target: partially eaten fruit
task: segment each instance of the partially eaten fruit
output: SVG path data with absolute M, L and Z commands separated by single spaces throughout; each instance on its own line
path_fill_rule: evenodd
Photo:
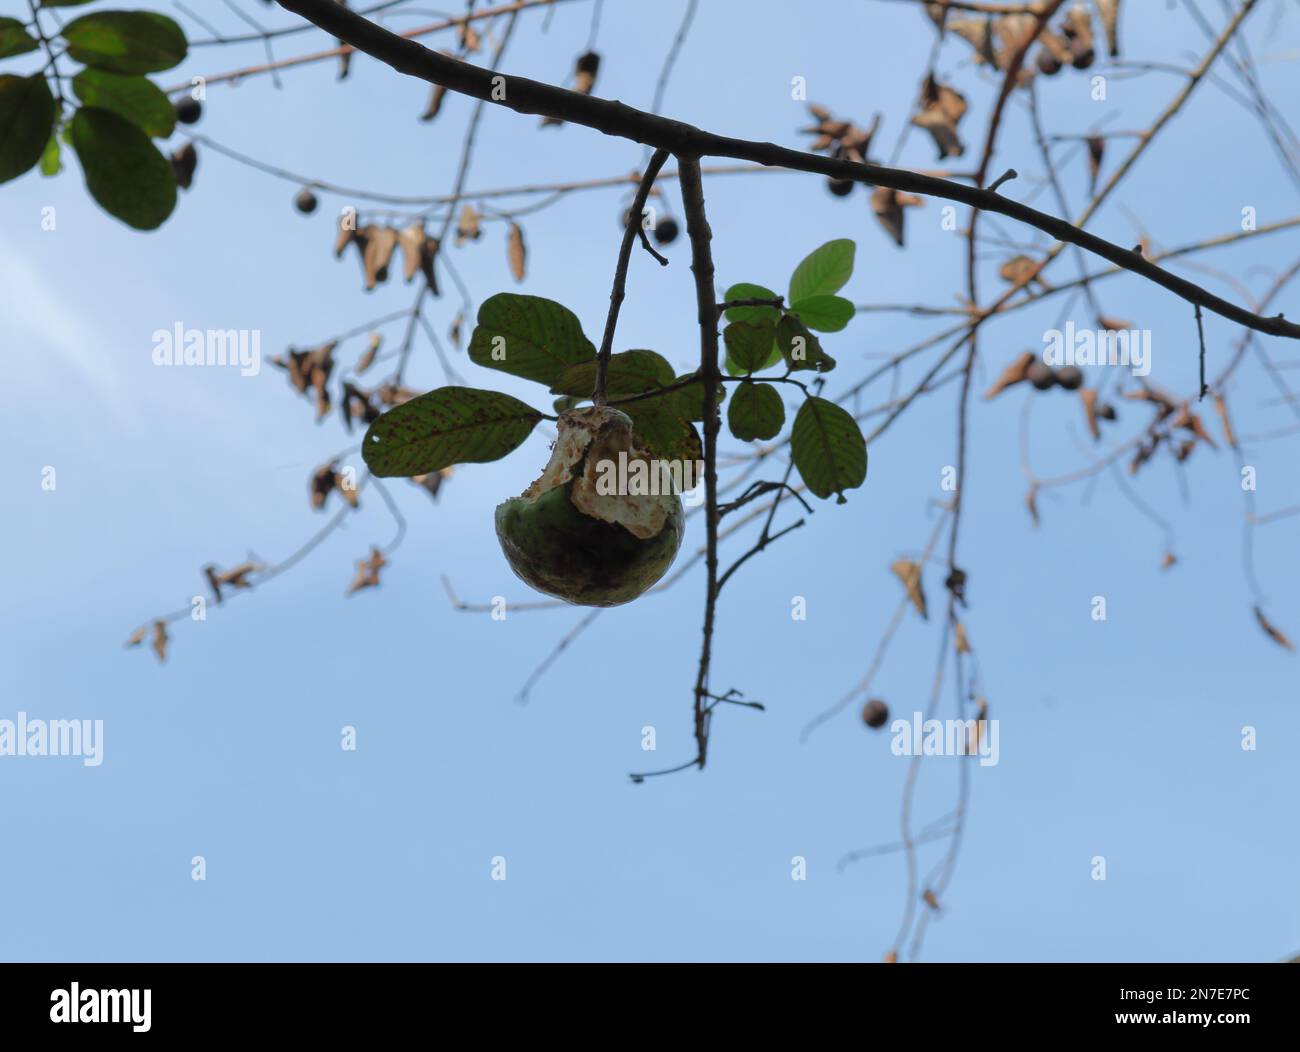
M 559 417 L 559 433 L 551 457 L 541 476 L 518 497 L 498 505 L 495 518 L 498 537 L 508 562 L 519 577 L 539 591 L 575 604 L 602 607 L 619 605 L 635 599 L 661 579 L 676 558 L 684 531 L 684 513 L 681 499 L 663 471 L 658 485 L 629 487 L 628 481 L 657 475 L 654 469 L 662 465 L 635 439 L 631 417 L 611 407 L 588 407 L 568 411 Z M 639 459 L 651 470 L 629 473 L 628 467 Z

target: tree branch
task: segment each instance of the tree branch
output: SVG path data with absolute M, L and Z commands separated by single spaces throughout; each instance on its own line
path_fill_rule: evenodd
M 1300 339 L 1300 325 L 1286 321 L 1282 315 L 1265 318 L 1217 296 L 1194 283 L 1160 269 L 1129 247 L 1116 245 L 1058 218 L 990 191 L 907 170 L 831 158 L 766 143 L 720 136 L 680 121 L 660 117 L 618 102 L 581 94 L 527 78 L 496 73 L 441 54 L 380 27 L 331 0 L 278 0 L 280 5 L 402 73 L 529 115 L 549 116 L 690 157 L 717 156 L 750 161 L 951 200 L 1002 215 L 1038 229 L 1065 243 L 1072 243 L 1147 278 L 1187 300 L 1242 325 L 1272 335 Z

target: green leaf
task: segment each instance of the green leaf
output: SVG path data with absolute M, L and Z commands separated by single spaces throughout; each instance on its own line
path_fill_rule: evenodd
M 734 307 L 726 310 L 725 317 L 730 322 L 744 322 L 755 323 L 770 319 L 774 325 L 781 313 L 776 307 Z M 762 286 L 749 283 L 738 283 L 727 289 L 723 298 L 723 303 L 737 300 L 760 299 L 780 300 L 778 294 Z
M 704 396 L 703 381 L 698 378 L 698 372 L 675 377 L 674 384 L 695 377 L 693 382 L 672 392 L 677 414 L 684 420 L 700 422 L 704 421 Z M 722 404 L 726 396 L 725 388 L 720 383 L 717 389 L 716 400 L 717 404 Z
M 477 364 L 548 385 L 554 384 L 568 366 L 596 359 L 596 349 L 584 335 L 577 317 L 561 304 L 540 297 L 501 292 L 482 303 L 468 350 L 469 357 Z
M 43 151 L 39 163 L 42 176 L 49 177 L 56 175 L 62 170 L 61 153 L 58 135 L 52 134 Z
M 656 458 L 671 461 L 697 461 L 703 458 L 702 446 L 698 432 L 692 423 L 682 418 L 675 410 L 670 400 L 655 398 L 626 404 L 619 407 L 633 419 L 634 431 L 641 441 Z
M 606 393 L 610 399 L 638 394 L 673 384 L 675 377 L 671 364 L 658 353 L 648 350 L 632 350 L 611 355 L 606 376 Z M 551 385 L 551 393 L 590 397 L 594 390 L 598 362 L 591 360 L 567 367 Z
M 777 328 L 776 342 L 781 354 L 785 359 L 788 368 L 792 371 L 812 370 L 819 372 L 827 372 L 835 368 L 836 361 L 824 352 L 818 339 L 795 317 L 788 315 L 783 318 Z
M 24 53 L 36 50 L 39 46 L 39 42 L 28 33 L 21 22 L 11 17 L 0 17 L 0 58 Z
M 528 436 L 543 414 L 519 400 L 500 392 L 452 386 L 432 390 L 384 413 L 371 423 L 362 446 L 363 459 L 373 474 L 382 477 L 421 475 L 460 463 L 479 463 L 497 460 L 516 449 Z
M 38 163 L 55 126 L 56 106 L 48 84 L 42 74 L 28 77 L 0 74 L 0 183 L 6 182 L 28 171 Z
M 724 329 L 723 336 L 727 351 L 727 359 L 743 372 L 752 372 L 762 369 L 770 358 L 776 333 L 776 318 L 767 318 L 754 322 L 733 322 Z
M 67 51 L 70 57 L 88 66 L 120 73 L 135 74 L 161 71 L 174 67 L 187 56 L 187 43 L 184 33 L 175 21 L 163 15 L 146 11 L 102 11 L 81 16 L 66 25 L 60 34 L 68 45 Z
M 850 300 L 834 295 L 819 295 L 810 297 L 792 304 L 789 312 L 794 315 L 808 328 L 823 332 L 833 332 L 843 330 L 855 314 L 855 307 Z
M 807 256 L 796 268 L 791 277 L 787 302 L 792 305 L 811 297 L 837 293 L 850 278 L 854 265 L 855 243 L 848 239 L 838 239 L 827 242 Z
M 72 143 L 82 167 L 88 191 L 103 209 L 133 228 L 150 231 L 161 225 L 171 214 L 176 204 L 177 186 L 172 166 L 139 128 L 114 112 L 94 107 L 83 107 L 76 112 L 71 123 Z
M 556 398 L 553 402 L 553 408 L 556 415 L 561 414 L 570 410 L 582 403 L 583 399 L 573 396 L 566 395 Z
M 823 500 L 834 492 L 839 494 L 839 503 L 846 502 L 842 491 L 860 486 L 866 478 L 868 460 L 865 441 L 855 420 L 847 411 L 829 400 L 813 396 L 806 399 L 796 416 L 791 433 L 791 448 L 794 462 L 810 491 Z
M 733 395 L 728 410 L 728 424 L 733 435 L 743 441 L 772 439 L 780 432 L 785 420 L 785 411 L 782 399 L 772 384 L 747 382 L 740 385 Z
M 143 76 L 118 74 L 97 69 L 85 68 L 72 79 L 73 92 L 84 104 L 109 110 L 129 120 L 149 136 L 163 138 L 170 136 L 175 128 L 176 118 L 175 108 L 162 90 Z

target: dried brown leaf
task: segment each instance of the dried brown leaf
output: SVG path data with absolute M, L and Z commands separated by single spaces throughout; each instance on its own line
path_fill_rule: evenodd
M 870 196 L 871 207 L 878 220 L 899 247 L 903 247 L 905 242 L 904 221 L 904 211 L 906 207 L 920 206 L 922 202 L 920 198 L 913 195 L 900 192 L 887 187 L 877 186 Z
M 470 204 L 465 202 L 459 214 L 455 240 L 455 244 L 459 246 L 469 240 L 477 240 L 481 235 L 481 214 Z
M 169 638 L 165 622 L 157 619 L 153 624 L 154 632 L 152 647 L 160 663 L 165 663 Z
M 382 335 L 377 332 L 371 332 L 366 349 L 354 367 L 354 373 L 361 374 L 368 370 L 373 363 L 382 343 Z
M 1097 406 L 1098 390 L 1093 388 L 1081 388 L 1079 393 L 1082 402 L 1089 431 L 1095 442 L 1099 441 L 1101 437 L 1097 414 Z
M 1215 394 L 1214 399 L 1215 408 L 1219 417 L 1225 440 L 1229 447 L 1235 450 L 1238 449 L 1238 442 L 1231 421 L 1226 401 L 1222 394 Z
M 920 565 L 910 560 L 903 559 L 895 561 L 890 568 L 903 584 L 906 589 L 909 598 L 917 611 L 923 619 L 928 619 L 926 600 L 922 584 L 922 569 Z
M 953 88 L 941 84 L 930 74 L 923 84 L 920 101 L 921 112 L 912 118 L 912 123 L 928 131 L 934 139 L 941 160 L 951 156 L 960 156 L 965 148 L 958 135 L 957 126 L 967 110 L 967 104 L 964 96 Z
M 517 222 L 511 222 L 508 229 L 507 246 L 507 256 L 512 275 L 517 282 L 524 282 L 526 275 L 526 258 L 527 254 L 522 229 Z
M 1263 631 L 1275 642 L 1286 650 L 1294 652 L 1296 648 L 1289 638 L 1271 623 L 1266 617 L 1260 607 L 1256 605 L 1253 610 L 1258 623 Z
M 1119 56 L 1118 31 L 1118 12 L 1120 0 L 1094 0 L 1100 19 L 1105 37 L 1107 41 L 1109 56 L 1113 58 Z
M 1025 351 L 1009 364 L 985 393 L 983 397 L 987 400 L 992 398 L 1007 388 L 1025 380 L 1028 368 L 1036 358 L 1033 352 Z
M 387 280 L 391 260 L 399 241 L 398 232 L 386 226 L 367 225 L 360 233 L 364 239 L 363 264 L 365 279 L 365 286 L 368 291 Z
M 347 591 L 349 596 L 365 588 L 378 587 L 380 583 L 379 571 L 388 564 L 385 556 L 378 548 L 372 547 L 369 557 L 356 563 L 356 574 Z

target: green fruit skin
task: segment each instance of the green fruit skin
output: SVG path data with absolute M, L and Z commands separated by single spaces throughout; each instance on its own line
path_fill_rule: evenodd
M 659 581 L 675 560 L 684 532 L 684 514 L 680 497 L 676 497 L 663 529 L 654 537 L 642 541 L 620 524 L 603 522 L 583 514 L 573 505 L 569 493 L 572 482 L 551 489 L 532 502 L 516 497 L 497 506 L 495 517 L 497 536 L 514 573 L 536 590 L 577 605 L 608 607 L 631 602 Z

